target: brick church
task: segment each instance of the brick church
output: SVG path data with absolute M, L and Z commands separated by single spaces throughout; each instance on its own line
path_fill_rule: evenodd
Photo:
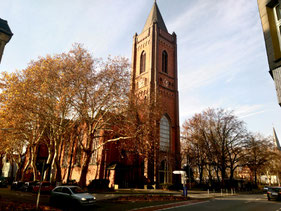
M 177 38 L 175 33 L 170 34 L 167 29 L 156 2 L 155 1 L 142 31 L 139 35 L 136 33 L 133 39 L 132 62 L 132 77 L 131 86 L 134 93 L 150 100 L 160 99 L 163 107 L 161 117 L 156 124 L 158 128 L 159 140 L 159 148 L 155 154 L 153 162 L 148 162 L 144 160 L 128 154 L 123 154 L 118 151 L 114 143 L 107 144 L 94 155 L 89 167 L 87 178 L 87 184 L 90 180 L 99 179 L 105 179 L 110 181 L 109 186 L 123 188 L 142 188 L 149 183 L 157 187 L 174 184 L 178 182 L 179 177 L 172 174 L 173 170 L 180 169 L 180 139 L 179 116 L 178 91 L 177 64 Z M 81 150 L 79 154 L 78 144 L 73 142 L 72 149 L 70 146 L 66 151 L 74 155 L 69 164 L 69 159 L 62 158 L 62 175 L 63 183 L 73 178 L 78 182 L 81 170 Z M 158 95 L 162 98 L 154 98 L 153 95 Z
M 157 98 L 150 97 L 152 94 L 161 95 L 160 102 L 163 107 L 163 112 L 162 117 L 159 122 L 160 143 L 160 147 L 156 157 L 158 163 L 152 168 L 148 167 L 148 169 L 154 169 L 153 175 L 148 173 L 148 178 L 158 184 L 171 184 L 175 182 L 173 178 L 172 171 L 180 168 L 180 139 L 179 135 L 180 131 L 179 126 L 179 115 L 178 92 L 177 65 L 177 38 L 175 33 L 170 34 L 167 29 L 156 2 L 155 2 L 146 21 L 145 25 L 141 33 L 134 36 L 132 56 L 132 87 L 133 91 L 145 96 L 149 96 L 152 100 Z

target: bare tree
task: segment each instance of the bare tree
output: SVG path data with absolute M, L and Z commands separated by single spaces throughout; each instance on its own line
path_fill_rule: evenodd
M 251 135 L 247 141 L 246 139 L 245 145 L 245 149 L 244 154 L 245 152 L 244 158 L 244 162 L 254 174 L 254 182 L 256 186 L 257 184 L 257 175 L 264 170 L 264 167 L 270 163 L 275 156 L 275 155 L 272 149 L 272 139 L 269 137 L 265 137 L 260 134 L 255 134 L 257 135 Z
M 196 115 L 184 123 L 183 128 L 184 128 L 183 133 L 186 139 L 186 143 L 183 144 L 183 148 L 186 145 L 190 145 L 199 170 L 200 183 L 202 180 L 204 168 L 208 167 L 209 177 L 212 176 L 212 167 L 217 175 L 217 179 L 221 178 L 222 185 L 224 185 L 224 181 L 227 176 L 227 169 L 230 169 L 230 179 L 232 179 L 235 170 L 239 165 L 239 161 L 242 155 L 242 144 L 247 136 L 247 132 L 243 122 L 239 120 L 233 113 L 222 109 L 208 109 Z

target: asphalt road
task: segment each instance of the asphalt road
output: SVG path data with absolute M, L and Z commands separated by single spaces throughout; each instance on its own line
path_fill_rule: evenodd
M 260 194 L 258 195 L 242 195 L 223 198 L 218 198 L 205 201 L 197 203 L 179 206 L 179 207 L 162 208 L 161 210 L 189 211 L 190 210 L 195 211 L 193 210 L 200 211 L 254 211 L 281 211 L 281 201 L 268 201 L 265 195 Z
M 117 202 L 109 200 L 102 200 L 97 202 L 93 210 L 104 210 L 108 211 L 113 210 L 113 211 L 124 210 L 140 210 L 144 211 L 159 210 L 174 210 L 179 211 L 183 210 L 188 211 L 188 210 L 197 211 L 221 211 L 219 210 L 228 211 L 281 211 L 281 201 L 267 201 L 266 195 L 260 194 L 255 195 L 243 195 L 231 196 L 220 198 L 208 199 L 190 200 L 182 202 L 156 202 L 152 201 L 148 202 Z M 21 191 L 11 191 L 6 188 L 0 188 L 0 204 L 2 199 L 3 200 L 13 201 L 17 203 L 22 202 L 35 204 L 37 195 L 36 194 L 20 192 Z M 43 194 L 40 198 L 40 205 L 48 205 L 49 199 L 48 195 Z M 112 196 L 103 195 L 102 199 L 111 198 Z M 97 196 L 98 199 L 102 196 Z

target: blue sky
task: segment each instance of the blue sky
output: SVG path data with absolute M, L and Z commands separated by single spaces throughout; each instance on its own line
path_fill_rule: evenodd
M 268 73 L 268 66 L 262 30 L 256 0 L 166 0 L 158 0 L 158 5 L 169 32 L 176 32 L 178 40 L 178 68 L 180 103 L 180 119 L 181 123 L 195 114 L 209 107 L 219 107 L 234 110 L 236 115 L 247 124 L 247 128 L 253 132 L 259 132 L 265 135 L 272 135 L 272 124 L 276 129 L 277 133 L 281 135 L 281 123 L 280 119 L 281 109 L 278 104 L 273 81 Z M 0 14 L 2 19 L 8 20 L 9 25 L 14 35 L 10 42 L 6 46 L 0 67 L 0 71 L 14 71 L 26 68 L 29 62 L 39 57 L 68 51 L 75 42 L 82 43 L 95 57 L 120 56 L 131 58 L 133 34 L 141 32 L 154 0 L 67 0 L 50 0 L 46 1 L 30 0 L 13 0 L 1 2 Z

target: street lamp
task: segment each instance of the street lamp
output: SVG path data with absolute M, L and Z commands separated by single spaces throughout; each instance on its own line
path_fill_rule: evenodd
M 13 35 L 13 34 L 10 29 L 8 25 L 7 21 L 0 18 L 0 62 L 1 64 L 1 60 L 3 53 L 5 45 L 8 43 Z

